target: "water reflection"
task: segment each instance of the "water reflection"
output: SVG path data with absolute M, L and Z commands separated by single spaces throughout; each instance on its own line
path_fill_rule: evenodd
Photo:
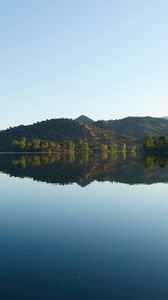
M 0 155 L 0 171 L 13 176 L 22 178 L 27 177 L 31 178 L 35 180 L 55 184 L 62 184 L 60 185 L 76 183 L 82 186 L 85 186 L 96 180 L 96 181 L 101 182 L 105 181 L 132 184 L 150 184 L 160 182 L 168 182 L 168 174 L 167 170 L 168 164 L 168 157 L 158 157 L 150 156 L 142 157 L 142 155 L 128 155 L 115 153 L 110 155 L 103 153 L 99 156 L 92 156 L 87 152 L 80 156 L 76 157 L 72 154 L 62 157 L 54 154 L 28 155 Z

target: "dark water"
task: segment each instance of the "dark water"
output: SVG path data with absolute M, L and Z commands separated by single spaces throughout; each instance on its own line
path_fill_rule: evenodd
M 86 158 L 80 159 L 68 158 L 63 161 L 53 156 L 9 156 L 5 155 L 0 157 L 0 189 L 1 193 L 0 202 L 0 299 L 63 300 L 68 300 L 127 299 L 131 300 L 168 299 L 168 196 L 168 165 L 166 159 L 150 158 L 105 159 Z

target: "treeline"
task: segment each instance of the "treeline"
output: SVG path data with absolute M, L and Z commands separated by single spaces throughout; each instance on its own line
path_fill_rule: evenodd
M 62 143 L 57 143 L 49 140 L 45 140 L 37 139 L 29 140 L 24 137 L 20 139 L 14 139 L 11 143 L 10 151 L 17 152 L 46 152 L 63 153 L 94 152 L 99 152 L 104 153 L 115 152 L 113 153 L 120 152 L 124 153 L 129 152 L 136 153 L 136 149 L 137 149 L 136 145 L 128 146 L 124 143 L 124 144 L 109 143 L 109 144 L 102 143 L 96 144 L 92 144 L 86 141 L 81 139 L 77 141 L 65 141 Z
M 11 147 L 12 151 L 17 152 L 53 152 L 57 153 L 62 152 L 73 152 L 77 150 L 85 151 L 89 151 L 89 144 L 85 141 L 81 140 L 77 143 L 75 143 L 72 141 L 66 141 L 62 143 L 58 143 L 48 140 L 35 139 L 31 141 L 24 137 L 21 139 L 16 139 L 12 141 Z
M 146 136 L 148 137 L 145 137 L 144 145 L 143 146 L 145 153 L 158 154 L 168 154 L 168 137 L 166 136 L 161 136 L 157 139 L 151 136 Z

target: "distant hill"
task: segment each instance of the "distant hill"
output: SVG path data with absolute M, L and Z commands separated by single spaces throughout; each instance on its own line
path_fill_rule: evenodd
M 97 121 L 92 124 L 93 125 L 97 128 L 101 128 L 101 129 L 110 131 L 111 132 L 115 135 L 122 135 L 134 137 L 138 138 L 143 138 L 148 135 L 155 136 L 157 137 L 161 135 L 165 135 L 168 136 L 168 119 L 161 118 L 147 117 L 128 117 L 122 119 L 105 121 L 103 120 Z
M 94 120 L 93 120 L 90 118 L 84 115 L 82 115 L 75 120 L 81 122 L 88 124 L 94 124 Z

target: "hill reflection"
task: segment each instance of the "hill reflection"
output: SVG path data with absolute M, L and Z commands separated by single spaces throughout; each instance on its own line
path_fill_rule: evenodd
M 102 182 L 106 181 L 130 184 L 149 184 L 162 182 L 164 183 L 168 182 L 168 158 L 162 157 L 155 157 L 151 156 L 147 157 L 135 156 L 116 155 L 109 157 L 106 155 L 102 155 L 99 157 L 90 157 L 86 152 L 84 156 L 75 158 L 72 154 L 68 157 L 60 157 L 54 154 L 28 155 L 0 155 L 0 171 L 9 175 L 22 178 L 26 177 L 34 180 L 48 183 L 64 185 L 69 184 L 76 183 L 83 187 L 94 181 Z

